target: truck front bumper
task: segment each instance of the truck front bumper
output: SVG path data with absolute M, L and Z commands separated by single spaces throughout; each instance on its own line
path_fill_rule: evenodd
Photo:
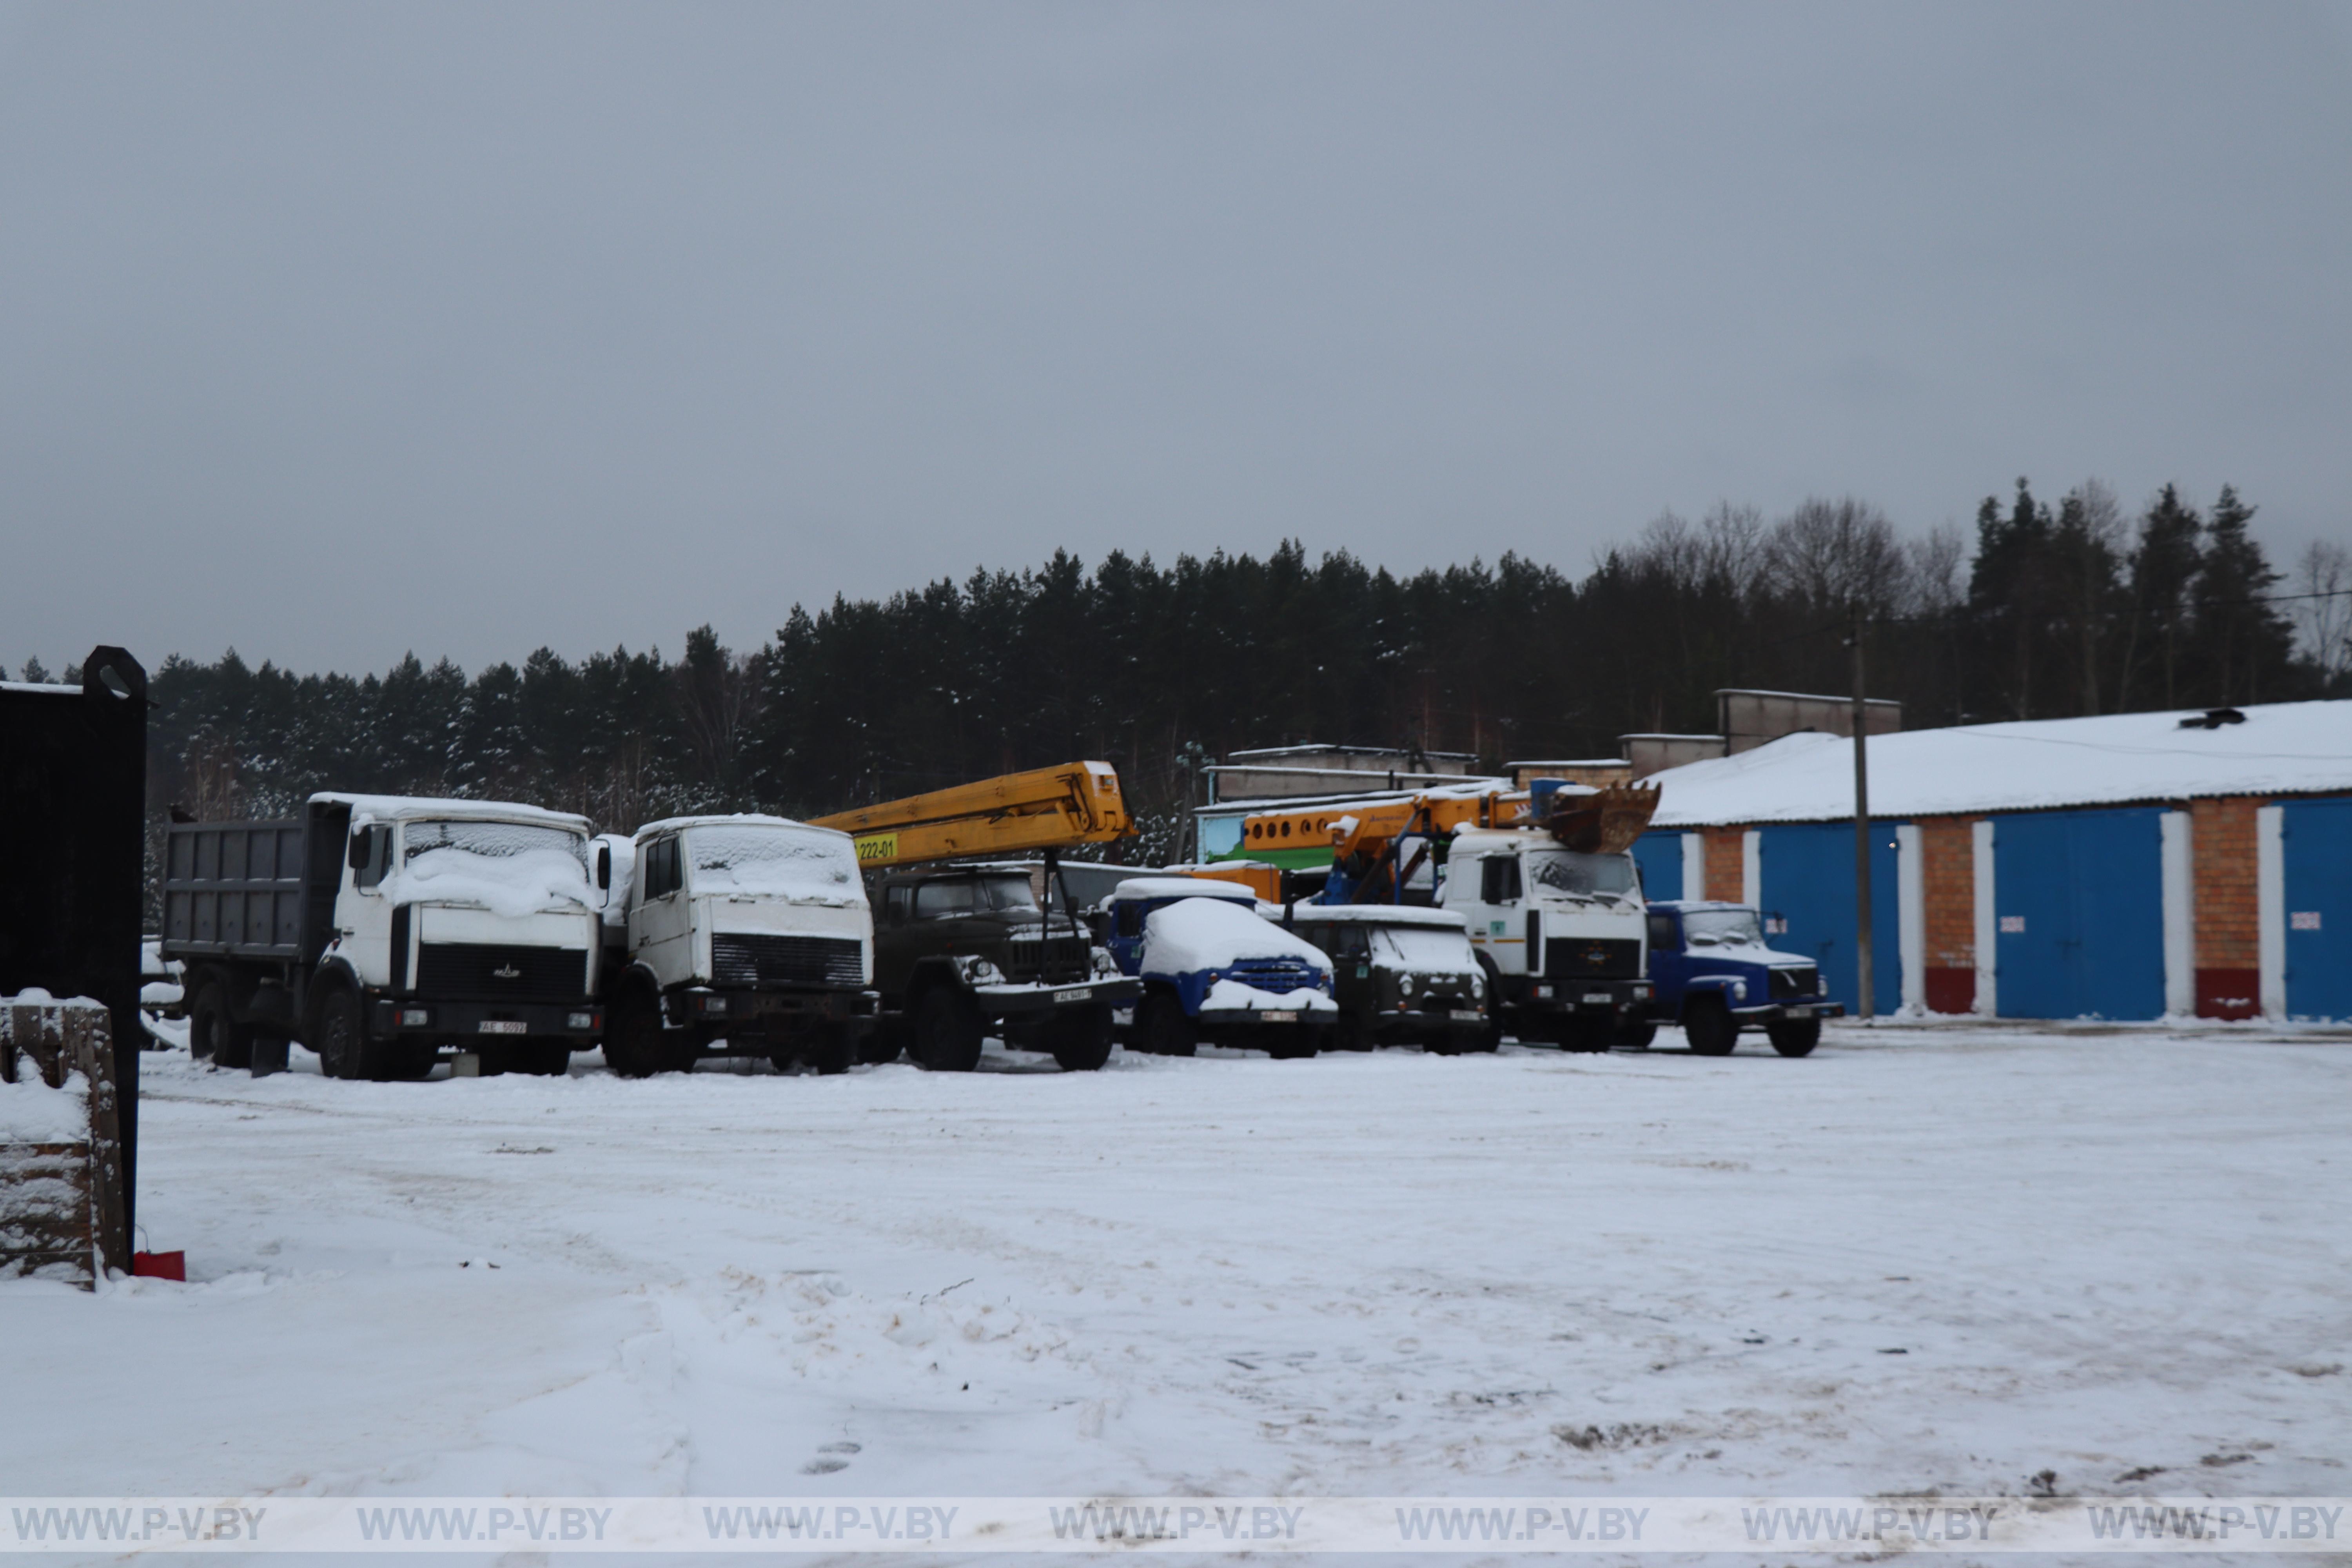
M 1524 983 L 1516 999 L 1519 1006 L 1545 1013 L 1617 1016 L 1645 1012 L 1651 1005 L 1654 988 L 1650 981 L 1601 980 L 1537 980 Z
M 1794 1002 L 1731 1008 L 1732 1016 L 1743 1023 L 1819 1018 L 1826 1019 L 1843 1016 L 1845 1011 L 1842 1004 L 1834 1002 Z
M 588 998 L 572 1002 L 523 1004 L 439 1001 L 411 998 L 376 997 L 368 1010 L 369 1035 L 379 1039 L 418 1036 L 498 1038 L 570 1038 L 585 1043 L 602 1033 L 604 1013 L 600 1004 Z
M 874 1029 L 879 1011 L 879 993 L 869 991 L 691 988 L 667 999 L 672 1025 L 702 1024 L 752 1032 L 792 1033 L 813 1026 L 832 1025 L 845 1028 L 859 1038 Z
M 1116 1008 L 1132 1006 L 1141 994 L 1141 981 L 1125 976 L 1058 984 L 1003 984 L 975 986 L 971 991 L 983 1014 L 990 1017 L 1018 1017 L 1055 1012 L 1060 1008 L 1092 1004 L 1107 1005 Z

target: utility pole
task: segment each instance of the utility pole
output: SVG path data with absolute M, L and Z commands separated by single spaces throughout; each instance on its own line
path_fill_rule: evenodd
M 1852 653 L 1852 723 L 1854 773 L 1858 994 L 1858 1016 L 1866 1022 L 1874 1018 L 1872 887 L 1871 866 L 1872 832 L 1869 816 L 1864 668 L 1861 605 L 1858 597 L 1852 605 L 1847 642 Z

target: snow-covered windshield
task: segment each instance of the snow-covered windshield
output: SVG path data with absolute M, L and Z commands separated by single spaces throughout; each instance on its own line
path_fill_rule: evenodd
M 734 893 L 834 900 L 863 894 L 852 842 L 844 836 L 819 830 L 770 825 L 748 824 L 688 827 L 684 836 L 697 893 Z
M 1416 926 L 1376 927 L 1375 942 L 1383 959 L 1413 970 L 1472 970 L 1476 964 L 1465 933 L 1460 930 Z
M 1035 912 L 1038 909 L 1026 875 L 1013 875 L 949 879 L 919 884 L 915 891 L 914 914 L 919 920 L 997 912 Z
M 446 851 L 488 861 L 514 860 L 554 853 L 569 858 L 584 883 L 588 866 L 585 837 L 559 827 L 497 822 L 425 820 L 407 823 L 404 834 L 403 864 L 413 868 L 420 858 Z M 495 868 L 470 867 L 474 875 L 495 875 Z
M 1683 918 L 1687 942 L 1693 946 L 1738 945 L 1763 945 L 1757 913 L 1747 910 L 1687 911 Z
M 1530 851 L 1524 856 L 1533 886 L 1551 895 L 1584 899 L 1623 896 L 1632 892 L 1635 884 L 1635 868 L 1630 856 L 1588 854 L 1561 849 Z

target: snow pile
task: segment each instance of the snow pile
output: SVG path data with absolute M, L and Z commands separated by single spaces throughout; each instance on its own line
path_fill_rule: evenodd
M 2177 800 L 2233 795 L 2315 794 L 2352 791 L 2352 700 L 2248 706 L 2239 710 L 2243 721 L 2183 728 L 2184 710 L 1988 724 L 1906 731 L 1869 738 L 1867 754 L 1872 816 L 1891 818 Z M 1755 750 L 1663 771 L 1652 778 L 1664 791 L 1654 827 L 1851 819 L 1854 798 L 1852 741 L 1807 731 L 1784 737 Z
M 1140 969 L 1144 974 L 1171 975 L 1224 968 L 1244 959 L 1295 959 L 1320 971 L 1328 971 L 1330 963 L 1319 949 L 1255 914 L 1255 900 L 1239 901 L 1215 898 L 1188 898 L 1152 911 L 1146 919 Z
M 21 1057 L 17 1066 L 20 1082 L 0 1084 L 0 1145 L 17 1143 L 41 1144 L 80 1143 L 89 1142 L 89 1084 L 79 1073 L 68 1074 L 64 1088 L 51 1089 L 42 1079 L 36 1065 Z
M 866 901 L 851 838 L 836 831 L 788 823 L 782 819 L 751 819 L 731 824 L 698 826 L 688 829 L 684 837 L 694 868 L 693 883 L 697 893 L 760 895 L 842 906 L 861 905 Z

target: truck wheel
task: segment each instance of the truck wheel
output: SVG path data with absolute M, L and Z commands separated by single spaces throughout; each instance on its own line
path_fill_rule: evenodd
M 320 1058 L 322 1071 L 327 1077 L 354 1081 L 370 1076 L 371 1066 L 360 998 L 347 982 L 330 981 L 317 1005 L 314 1048 Z
M 1476 955 L 1486 987 L 1486 1020 L 1483 1031 L 1486 1050 L 1492 1051 L 1498 1047 L 1503 1037 L 1503 996 L 1498 970 L 1488 956 L 1481 952 Z
M 1711 1057 L 1730 1055 L 1736 1045 L 1740 1025 L 1719 999 L 1712 996 L 1699 996 L 1687 1001 L 1685 1009 L 1684 1028 L 1690 1047 L 1696 1054 Z
M 226 987 L 217 981 L 207 984 L 200 992 L 191 1011 L 190 1047 L 194 1059 L 211 1059 L 216 1068 L 250 1070 L 253 1036 L 252 1026 L 237 1023 L 229 1010 Z
M 642 984 L 629 986 L 614 998 L 608 1011 L 604 1052 L 608 1067 L 617 1075 L 635 1079 L 650 1078 L 665 1067 L 663 1032 L 658 1000 Z
M 915 1002 L 911 1022 L 913 1037 L 912 1055 L 917 1065 L 928 1071 L 970 1071 L 975 1068 L 982 1054 L 983 1037 L 982 1021 L 964 997 L 947 984 L 933 984 L 919 994 Z
M 1785 1019 L 1767 1022 L 1766 1031 L 1771 1046 L 1778 1054 L 1787 1058 L 1802 1058 L 1810 1054 L 1819 1043 L 1822 1025 L 1818 1017 L 1801 1019 Z
M 1138 1010 L 1137 1031 L 1147 1053 L 1174 1057 L 1193 1057 L 1197 1051 L 1197 1029 L 1193 1020 L 1187 1016 L 1176 996 L 1167 991 L 1154 991 L 1143 1000 Z
M 1076 1072 L 1100 1070 L 1108 1060 L 1113 1044 L 1112 1008 L 1107 1004 L 1089 1004 L 1052 1016 L 1043 1033 L 1044 1043 L 1063 1070 Z
M 1646 1048 L 1654 1042 L 1657 1026 L 1654 1020 L 1627 1018 L 1617 1025 L 1614 1033 L 1614 1045 L 1631 1048 Z
M 511 1070 L 536 1076 L 558 1077 L 567 1075 L 572 1052 L 569 1043 L 562 1041 L 535 1041 L 509 1047 L 508 1065 Z
M 820 1076 L 834 1076 L 847 1073 L 857 1053 L 856 1046 L 845 1030 L 835 1026 L 818 1026 L 805 1034 L 798 1045 L 779 1049 L 771 1055 L 772 1064 L 781 1072 L 789 1072 L 795 1065 L 805 1064 Z
M 877 1021 L 875 1027 L 857 1044 L 857 1061 L 866 1065 L 885 1065 L 898 1062 L 906 1047 L 906 1027 L 902 1018 L 884 1018 Z

